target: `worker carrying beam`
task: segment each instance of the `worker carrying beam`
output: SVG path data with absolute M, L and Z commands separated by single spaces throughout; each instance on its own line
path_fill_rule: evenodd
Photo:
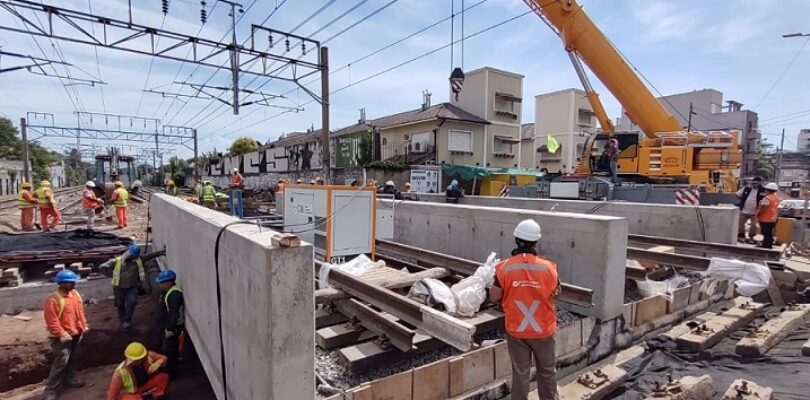
M 118 180 L 113 183 L 115 188 L 112 194 L 111 200 L 116 210 L 116 214 L 118 222 L 116 229 L 122 229 L 128 226 L 127 215 L 128 202 L 129 194 L 121 181 Z
M 58 208 L 57 203 L 50 186 L 50 182 L 46 180 L 40 181 L 40 188 L 35 191 L 35 196 L 39 204 L 40 216 L 40 223 L 44 232 L 48 232 L 52 228 L 56 228 L 61 222 L 61 214 Z
M 50 337 L 51 352 L 53 360 L 44 395 L 44 400 L 57 400 L 59 389 L 63 386 L 74 388 L 85 386 L 82 382 L 75 377 L 72 359 L 79 346 L 82 337 L 89 329 L 85 316 L 82 297 L 75 288 L 79 278 L 72 270 L 62 270 L 56 276 L 57 290 L 49 295 L 44 302 L 44 318 Z
M 216 191 L 211 181 L 206 180 L 201 190 L 200 195 L 201 201 L 204 205 L 206 207 L 210 209 L 214 209 L 216 205 Z
M 511 400 L 526 400 L 528 396 L 533 354 L 536 363 L 537 371 L 536 376 L 539 400 L 559 400 L 556 381 L 555 333 L 557 322 L 554 299 L 559 293 L 559 282 L 556 263 L 537 255 L 536 246 L 542 235 L 541 229 L 538 223 L 530 218 L 520 222 L 513 231 L 517 248 L 512 251 L 512 257 L 496 265 L 496 279 L 489 293 L 490 300 L 494 302 L 500 301 L 504 311 L 507 336 L 507 346 L 512 366 L 512 381 Z
M 34 230 L 34 218 L 35 208 L 39 201 L 31 194 L 32 185 L 28 182 L 22 182 L 21 189 L 18 194 L 18 208 L 20 209 L 21 225 L 21 231 L 30 231 Z
M 163 332 L 161 338 L 162 350 L 168 359 L 167 370 L 170 375 L 174 377 L 185 337 L 184 316 L 184 299 L 182 291 L 176 283 L 177 277 L 176 273 L 170 268 L 160 272 L 156 280 L 161 290 L 160 305 L 158 316 L 158 323 Z
M 94 229 L 95 212 L 99 205 L 104 200 L 98 199 L 94 191 L 95 185 L 94 181 L 86 181 L 85 189 L 82 195 L 81 205 L 86 218 L 86 228 L 90 230 Z
M 239 168 L 233 168 L 230 183 L 230 209 L 231 215 L 243 218 L 244 216 L 242 193 L 245 186 L 245 180 L 239 172 Z
M 174 181 L 170 179 L 170 180 L 167 181 L 165 192 L 166 194 L 177 197 L 176 196 L 178 195 L 178 190 L 176 186 Z
M 113 287 L 114 301 L 122 328 L 127 329 L 131 328 L 131 324 L 139 293 L 148 293 L 151 289 L 147 280 L 145 263 L 163 254 L 161 251 L 148 254 L 141 256 L 141 247 L 133 243 L 123 254 L 107 261 L 99 266 L 102 271 L 112 270 L 112 278 L 111 282 Z
M 152 399 L 156 400 L 163 399 L 169 382 L 169 375 L 162 370 L 167 361 L 167 357 L 161 354 L 152 351 L 148 351 L 144 345 L 138 342 L 132 342 L 126 348 L 124 354 L 126 359 L 114 370 L 107 394 L 106 400 L 141 400 Z

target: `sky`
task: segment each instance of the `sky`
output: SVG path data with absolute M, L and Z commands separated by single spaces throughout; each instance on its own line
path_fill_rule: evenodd
M 420 107 L 423 89 L 431 91 L 433 104 L 448 101 L 451 65 L 468 71 L 487 66 L 523 74 L 523 123 L 534 122 L 534 95 L 581 86 L 559 39 L 521 0 L 241 0 L 244 12 L 238 13 L 237 42 L 249 44 L 253 24 L 316 39 L 329 48 L 332 129 L 355 124 L 363 107 L 369 119 Z M 589 16 L 643 75 L 656 96 L 713 88 L 724 92 L 724 100 L 735 100 L 758 113 L 763 137 L 778 147 L 781 129 L 786 129 L 785 149 L 794 149 L 799 129 L 810 128 L 809 38 L 782 38 L 783 33 L 810 32 L 810 1 L 788 0 L 775 4 L 759 0 L 706 1 L 702 0 L 579 0 Z M 0 30 L 1 50 L 68 62 L 74 66 L 42 67 L 49 73 L 105 81 L 106 85 L 67 85 L 69 80 L 31 74 L 23 70 L 0 73 L 0 113 L 17 122 L 29 112 L 52 113 L 55 125 L 76 127 L 76 111 L 120 114 L 159 119 L 162 124 L 197 128 L 200 151 L 225 150 L 234 139 L 245 134 L 263 142 L 320 125 L 322 108 L 292 82 L 242 74 L 239 87 L 285 97 L 270 101 L 271 106 L 247 105 L 236 116 L 228 105 L 207 98 L 177 99 L 143 91 L 147 89 L 190 95 L 195 90 L 178 82 L 230 87 L 232 78 L 229 71 L 111 49 Z M 195 0 L 170 0 L 168 14 L 162 14 L 160 0 L 133 0 L 132 23 L 222 42 L 231 40 L 229 6 L 221 0 L 206 0 L 207 23 L 200 24 L 200 3 Z M 126 0 L 57 0 L 47 4 L 121 20 L 130 18 Z M 589 76 L 614 121 L 622 108 L 593 74 Z M 289 53 L 285 53 L 282 36 L 276 35 L 272 52 L 292 58 L 302 57 L 295 41 Z M 75 140 L 46 138 L 41 142 L 56 149 L 75 146 Z M 22 25 L 0 8 L 0 26 L 18 28 Z M 100 127 L 111 120 L 98 117 L 81 119 L 84 127 Z M 267 34 L 257 31 L 253 42 L 260 50 L 267 50 Z M 160 146 L 184 158 L 194 153 L 181 146 Z M 27 62 L 0 55 L 0 69 Z M 302 79 L 309 89 L 319 94 L 320 81 L 311 77 Z M 125 152 L 135 153 L 142 144 L 128 143 Z M 225 66 L 228 59 L 214 56 L 212 62 Z M 187 54 L 184 48 L 170 54 Z M 231 94 L 213 89 L 214 94 Z M 303 57 L 313 59 L 314 51 Z

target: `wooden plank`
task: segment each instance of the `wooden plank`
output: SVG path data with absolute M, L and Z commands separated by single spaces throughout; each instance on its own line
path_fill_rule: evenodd
M 627 371 L 612 365 L 606 365 L 601 368 L 594 370 L 589 370 L 585 373 L 580 375 L 576 380 L 559 388 L 559 398 L 567 400 L 600 400 L 604 398 L 620 386 L 627 380 L 628 376 Z M 593 382 L 595 387 L 587 386 L 581 381 L 589 381 Z M 528 399 L 537 399 L 537 395 L 535 391 Z
M 501 378 L 505 377 L 510 376 L 512 372 L 512 368 L 511 359 L 509 355 L 507 344 L 506 342 L 502 342 L 493 346 L 494 351 L 495 373 L 495 378 Z
M 446 359 L 426 365 L 413 369 L 413 400 L 443 400 L 449 397 L 449 361 Z
M 373 395 L 372 388 L 370 384 L 366 383 L 360 386 L 349 390 L 348 394 L 351 400 L 374 400 Z
M 769 320 L 761 326 L 749 333 L 749 335 L 739 341 L 735 347 L 735 353 L 744 356 L 758 356 L 763 355 L 773 347 L 780 342 L 803 323 L 805 318 L 810 311 L 810 305 L 806 304 L 798 304 L 790 307 L 777 316 Z
M 760 303 L 755 303 L 750 298 L 740 297 L 736 297 L 734 301 L 735 306 L 727 311 L 710 319 L 696 328 L 676 339 L 677 348 L 695 352 L 704 350 L 715 345 L 731 333 L 755 319 L 764 309 L 765 305 Z
M 372 339 L 377 336 L 375 333 L 359 326 L 355 327 L 350 324 L 342 324 L 320 329 L 316 331 L 316 343 L 321 349 L 328 350 L 338 348 Z
M 783 306 L 785 303 L 783 299 L 780 291 L 774 279 L 771 278 L 767 287 L 767 291 L 770 298 L 772 304 L 776 306 Z
M 463 393 L 481 386 L 495 379 L 494 351 L 493 347 L 486 347 L 463 354 Z
M 724 395 L 723 400 L 773 400 L 773 390 L 769 387 L 761 386 L 754 382 L 739 379 L 734 381 Z
M 412 400 L 413 380 L 413 370 L 408 371 L 396 374 L 371 382 L 372 398 L 376 400 Z
M 367 329 L 379 335 L 385 335 L 385 337 L 393 346 L 402 351 L 409 351 L 414 349 L 413 341 L 414 331 L 401 324 L 398 319 L 388 317 L 370 307 L 355 299 L 345 299 L 335 303 L 336 307 L 340 313 L 352 318 L 356 318 Z
M 689 303 L 689 299 L 691 290 L 691 287 L 687 286 L 686 287 L 678 288 L 672 291 L 671 296 L 671 300 L 668 301 L 667 309 L 667 313 L 672 313 L 678 311 L 687 307 Z
M 667 307 L 667 301 L 665 297 L 658 295 L 646 298 L 638 302 L 636 311 L 635 326 L 638 326 L 666 315 Z
M 464 359 L 461 357 L 455 357 L 449 360 L 449 396 L 457 396 L 464 392 Z

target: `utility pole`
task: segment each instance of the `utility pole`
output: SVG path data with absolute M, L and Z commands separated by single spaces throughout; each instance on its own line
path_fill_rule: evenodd
M 232 27 L 231 55 L 230 59 L 231 63 L 232 83 L 233 87 L 232 92 L 234 116 L 239 114 L 239 54 L 236 36 L 236 8 L 239 7 L 241 11 L 241 4 L 235 3 L 236 2 L 225 1 L 231 8 L 230 15 L 232 19 Z
M 30 175 L 29 167 L 30 163 L 29 156 L 29 151 L 27 135 L 27 123 L 25 118 L 21 118 L 21 133 L 23 145 L 22 147 L 23 173 L 24 181 L 31 182 Z
M 778 185 L 779 185 L 780 177 L 782 162 L 783 149 L 785 136 L 785 130 L 783 127 L 781 134 L 781 138 L 778 158 L 777 162 L 776 175 L 775 180 L 777 184 Z
M 689 108 L 688 123 L 687 128 L 687 132 L 691 132 L 692 116 L 692 115 L 696 115 L 698 114 L 693 111 L 693 103 L 691 102 L 690 101 Z
M 324 181 L 328 184 L 332 184 L 331 178 L 330 147 L 329 92 L 329 75 L 328 48 L 324 46 L 320 48 L 319 62 L 321 69 L 321 83 L 322 117 L 322 167 L 324 174 Z
M 195 163 L 194 171 L 194 175 L 195 183 L 200 180 L 200 174 L 198 148 L 198 141 L 197 130 L 196 128 L 192 130 L 194 145 L 194 165 Z

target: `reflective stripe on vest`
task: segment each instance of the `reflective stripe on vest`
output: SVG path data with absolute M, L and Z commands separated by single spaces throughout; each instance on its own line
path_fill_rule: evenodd
M 178 292 L 182 295 L 182 290 L 176 285 L 168 289 L 165 295 L 163 300 L 166 307 L 167 312 L 170 312 L 168 301 L 170 295 L 174 292 Z M 177 325 L 184 325 L 184 311 L 181 305 L 181 309 L 178 316 Z
M 116 369 L 120 376 L 122 381 L 122 385 L 124 392 L 131 394 L 136 394 L 137 388 L 128 368 L 126 366 L 126 360 L 119 365 Z M 151 357 L 147 356 L 148 365 L 148 369 L 154 362 Z
M 537 264 L 528 264 L 517 263 L 513 264 L 506 265 L 504 272 L 509 272 L 517 270 L 538 271 L 547 271 L 548 269 L 546 266 Z
M 19 192 L 18 197 L 18 208 L 22 209 L 33 208 L 35 205 L 26 200 L 24 195 L 27 193 L 31 194 L 30 193 L 27 189 L 24 189 Z
M 113 201 L 113 205 L 116 207 L 127 207 L 128 193 L 125 188 L 119 188 L 114 191 L 119 195 L 117 199 Z
M 65 302 L 64 297 L 58 292 L 60 291 L 56 291 L 52 294 L 54 294 L 58 302 L 58 310 L 57 315 L 60 319 L 62 315 L 65 307 Z M 83 303 L 83 299 L 78 291 L 74 289 L 74 290 L 71 291 L 76 294 L 78 296 L 80 303 Z
M 521 322 L 516 331 L 521 333 L 525 331 L 530 324 L 534 333 L 543 334 L 543 329 L 534 317 L 534 315 L 540 305 L 540 301 L 536 300 L 532 301 L 531 305 L 527 307 L 522 301 L 516 299 L 515 303 L 518 308 L 523 316 Z
M 177 196 L 177 188 L 175 187 L 167 187 L 166 192 L 168 194 L 172 196 Z
M 123 265 L 123 258 L 120 256 L 116 257 L 116 262 L 113 271 L 112 281 L 112 285 L 116 287 L 120 285 L 120 277 L 121 269 Z M 142 260 L 139 258 L 135 260 L 138 270 L 139 278 L 142 282 L 146 281 L 146 277 L 144 268 Z
M 210 185 L 208 185 L 203 187 L 202 192 L 202 196 L 204 201 L 215 201 L 216 195 L 216 193 L 214 187 Z
M 769 204 L 757 214 L 757 220 L 760 222 L 767 222 L 765 223 L 776 222 L 778 219 L 778 211 L 779 201 L 778 197 L 774 194 L 770 194 L 765 196 L 766 199 L 768 199 Z
M 51 192 L 50 188 L 46 188 L 42 187 L 35 191 L 37 198 L 38 203 L 41 205 L 46 205 L 53 204 L 52 192 Z M 46 195 L 46 191 L 51 195 L 51 199 L 48 199 Z

